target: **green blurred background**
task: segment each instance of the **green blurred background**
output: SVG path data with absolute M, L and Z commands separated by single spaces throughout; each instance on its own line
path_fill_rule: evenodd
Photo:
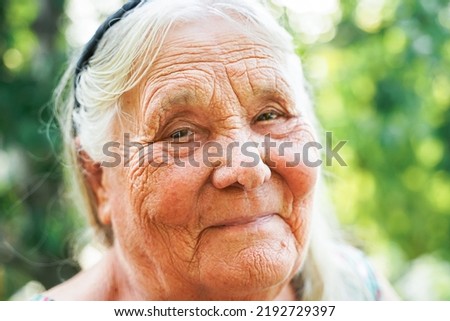
M 294 34 L 324 129 L 333 132 L 334 140 L 348 140 L 341 153 L 348 166 L 344 167 L 337 165 L 327 168 L 330 192 L 343 226 L 371 257 L 374 263 L 390 280 L 402 298 L 413 300 L 435 299 L 450 300 L 450 129 L 450 6 L 448 0 L 362 0 L 356 1 L 320 0 L 274 0 L 279 6 L 273 5 L 275 14 Z M 62 167 L 58 158 L 60 142 L 50 105 L 53 90 L 65 67 L 68 55 L 88 39 L 101 19 L 120 5 L 120 0 L 107 2 L 80 0 L 0 0 L 0 300 L 23 298 L 35 291 L 50 287 L 73 275 L 81 267 L 71 258 L 74 254 L 73 244 L 83 237 L 83 221 L 68 204 L 62 184 Z

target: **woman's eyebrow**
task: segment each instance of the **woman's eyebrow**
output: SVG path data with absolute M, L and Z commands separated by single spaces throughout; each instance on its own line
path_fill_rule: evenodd
M 294 108 L 295 103 L 294 102 L 294 98 L 293 94 L 290 90 L 290 88 L 283 83 L 279 83 L 278 86 L 265 84 L 261 85 L 254 85 L 252 88 L 253 99 L 266 101 L 271 101 L 273 100 L 279 103 L 289 109 Z
M 148 110 L 144 115 L 146 120 L 153 120 L 149 123 L 153 123 L 157 126 L 167 119 L 168 115 L 179 110 L 181 106 L 186 107 L 198 105 L 199 101 L 194 93 L 190 90 L 179 90 L 173 89 L 167 94 L 162 95 L 162 94 L 157 95 L 157 97 L 153 97 L 147 101 L 145 109 Z M 156 123 L 153 121 L 156 120 Z
M 267 87 L 259 87 L 261 88 L 255 87 L 254 90 L 254 96 L 258 98 L 262 98 L 266 99 L 273 98 L 282 100 L 286 100 L 288 94 L 284 88 L 278 89 L 273 87 L 269 87 L 265 86 Z

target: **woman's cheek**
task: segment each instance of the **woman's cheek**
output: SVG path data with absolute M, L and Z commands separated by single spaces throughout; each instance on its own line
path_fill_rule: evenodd
M 131 204 L 134 213 L 148 224 L 175 226 L 188 226 L 190 222 L 197 219 L 192 215 L 196 215 L 195 200 L 202 181 L 202 169 L 193 167 L 188 164 L 181 165 L 174 162 L 155 168 L 150 164 L 143 171 L 137 168 L 136 173 L 141 173 L 138 175 L 130 175 L 131 189 Z
M 279 141 L 276 147 L 271 150 L 272 171 L 280 175 L 287 186 L 287 192 L 291 195 L 285 199 L 290 199 L 290 208 L 288 211 L 290 215 L 287 221 L 297 242 L 298 250 L 301 252 L 309 237 L 309 229 L 312 213 L 312 207 L 315 187 L 319 171 L 320 164 L 313 163 L 318 159 L 318 151 L 314 150 L 315 142 L 309 132 L 299 132 L 289 140 Z M 309 147 L 311 150 L 307 151 Z
M 312 217 L 313 212 L 312 209 L 313 200 L 313 196 L 311 193 L 296 205 L 294 207 L 294 212 L 299 213 L 296 215 L 292 215 L 290 222 L 294 234 L 301 248 L 305 246 L 307 241 L 309 238 L 310 228 L 310 224 Z
M 317 178 L 320 164 L 317 162 L 318 153 L 312 149 L 308 152 L 307 150 L 310 143 L 308 142 L 282 141 L 284 142 L 278 142 L 277 145 L 270 149 L 269 155 L 266 154 L 266 158 L 271 157 L 268 161 L 272 170 L 280 175 L 287 184 L 295 199 L 302 199 L 310 193 L 311 193 L 315 185 Z

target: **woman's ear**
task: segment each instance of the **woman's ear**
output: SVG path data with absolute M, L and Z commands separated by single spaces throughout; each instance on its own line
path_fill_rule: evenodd
M 79 148 L 78 155 L 78 160 L 83 169 L 83 175 L 92 192 L 94 197 L 97 205 L 97 213 L 99 222 L 104 225 L 111 225 L 111 209 L 109 195 L 106 187 L 104 183 L 104 175 L 102 166 L 97 162 L 93 161 L 91 157 L 83 150 Z

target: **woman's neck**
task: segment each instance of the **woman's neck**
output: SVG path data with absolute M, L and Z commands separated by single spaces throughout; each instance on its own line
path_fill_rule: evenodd
M 145 280 L 128 270 L 121 264 L 122 260 L 118 256 L 113 247 L 104 254 L 104 255 L 98 264 L 91 268 L 80 273 L 68 281 L 50 290 L 43 294 L 55 300 L 73 300 L 94 301 L 98 300 L 105 301 L 112 300 L 116 301 L 131 300 L 135 301 L 146 300 L 190 300 L 194 301 L 217 300 L 278 300 L 283 301 L 296 300 L 295 292 L 292 286 L 288 284 L 281 288 L 270 289 L 267 291 L 256 293 L 241 293 L 237 295 L 224 295 L 224 291 L 219 289 L 216 293 L 207 293 L 194 288 L 181 286 L 178 282 L 173 282 L 178 285 L 174 286 L 169 282 L 164 282 L 167 286 L 163 287 L 160 280 L 146 274 Z
M 112 266 L 114 287 L 109 291 L 114 300 L 151 300 L 155 301 L 176 300 L 202 301 L 215 300 L 238 300 L 242 301 L 253 300 L 257 301 L 270 300 L 278 300 L 283 301 L 296 300 L 296 296 L 294 288 L 288 283 L 284 285 L 276 286 L 265 291 L 252 292 L 228 293 L 223 289 L 213 288 L 213 291 L 209 291 L 202 287 L 196 287 L 181 280 L 169 277 L 165 274 L 161 273 L 155 273 L 158 269 L 156 268 L 143 272 L 143 270 L 135 271 L 120 262 L 127 262 L 113 249 L 109 255 L 110 266 Z

